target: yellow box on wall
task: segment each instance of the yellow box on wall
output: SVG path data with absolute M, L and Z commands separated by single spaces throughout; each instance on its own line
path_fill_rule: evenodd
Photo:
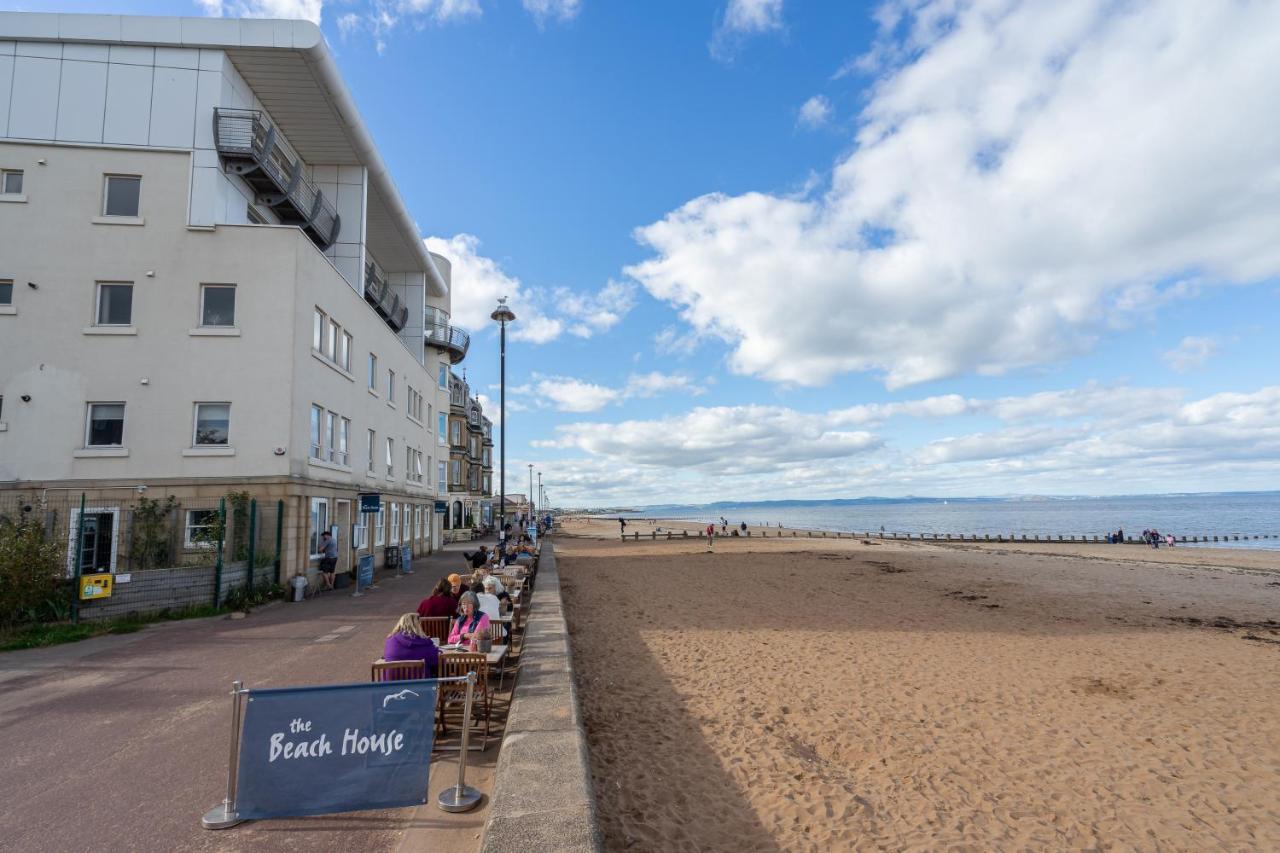
M 108 573 L 83 575 L 80 579 L 79 598 L 83 600 L 106 598 L 112 595 L 112 575 Z

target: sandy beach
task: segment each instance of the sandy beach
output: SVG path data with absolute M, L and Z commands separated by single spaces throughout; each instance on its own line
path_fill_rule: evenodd
M 603 830 L 609 850 L 1086 849 L 1279 849 L 1280 826 L 1280 555 L 1275 552 L 1076 545 L 953 545 L 821 539 L 718 539 L 713 553 L 696 540 L 619 542 L 617 521 L 571 522 L 556 543 Z

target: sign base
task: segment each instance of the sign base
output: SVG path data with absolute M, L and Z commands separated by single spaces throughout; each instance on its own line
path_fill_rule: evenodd
M 468 811 L 476 807 L 482 799 L 482 794 L 476 789 L 463 785 L 453 785 L 440 792 L 437 801 L 439 808 L 446 812 L 455 813 Z
M 244 822 L 230 807 L 228 803 L 224 801 L 207 812 L 202 819 L 203 828 L 211 830 L 227 829 L 238 825 Z

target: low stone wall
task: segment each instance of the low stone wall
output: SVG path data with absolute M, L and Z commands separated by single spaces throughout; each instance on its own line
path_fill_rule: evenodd
M 538 851 L 600 851 L 601 841 L 592 789 L 586 741 L 574 683 L 572 663 L 553 547 L 549 539 L 542 545 L 535 590 L 521 654 L 520 669 L 494 779 L 489 815 L 481 848 L 482 853 L 534 853 Z

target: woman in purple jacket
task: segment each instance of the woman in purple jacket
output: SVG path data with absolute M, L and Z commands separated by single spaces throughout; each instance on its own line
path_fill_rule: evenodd
M 438 669 L 438 649 L 430 637 L 424 633 L 417 613 L 405 613 L 399 620 L 394 629 L 387 637 L 384 644 L 383 659 L 387 661 L 404 661 L 421 660 L 425 661 L 426 671 L 425 677 L 435 677 Z

